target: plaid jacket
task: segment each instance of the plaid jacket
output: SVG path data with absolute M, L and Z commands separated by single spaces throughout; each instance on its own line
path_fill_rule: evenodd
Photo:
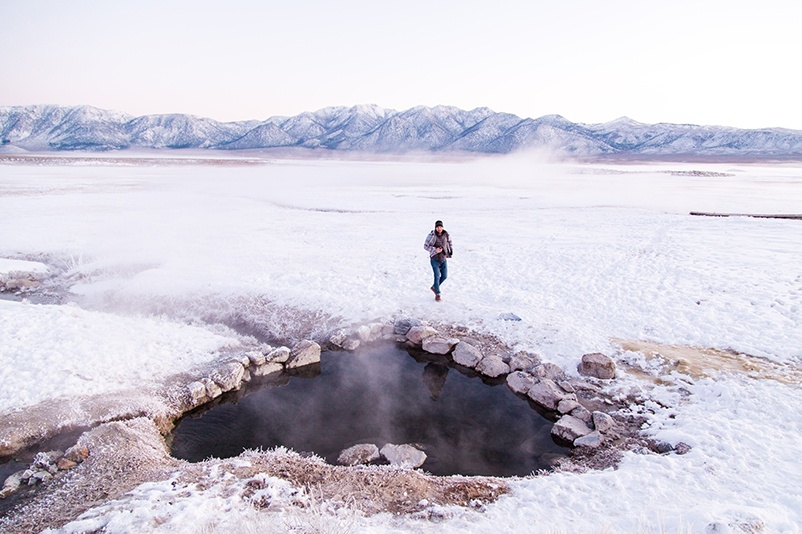
M 453 256 L 453 248 L 450 236 L 446 230 L 443 230 L 442 234 L 438 235 L 435 230 L 432 230 L 427 237 L 423 246 L 429 253 L 430 258 L 436 259 L 438 261 L 442 261 Z M 437 254 L 436 248 L 441 248 L 442 252 Z

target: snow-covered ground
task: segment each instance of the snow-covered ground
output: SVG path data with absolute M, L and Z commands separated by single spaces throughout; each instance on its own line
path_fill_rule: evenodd
M 0 165 L 0 259 L 0 273 L 43 268 L 9 261 L 37 260 L 73 283 L 71 305 L 41 305 L 0 300 L 0 416 L 57 398 L 115 391 L 199 365 L 238 340 L 236 334 L 189 319 L 214 315 L 221 302 L 233 303 L 242 317 L 264 325 L 257 302 L 299 313 L 321 311 L 346 324 L 405 315 L 440 323 L 460 324 L 497 336 L 514 347 L 535 351 L 573 374 L 583 353 L 598 351 L 633 361 L 643 357 L 624 351 L 616 339 L 735 351 L 773 369 L 763 380 L 733 371 L 678 378 L 674 385 L 656 386 L 632 374 L 618 380 L 623 387 L 647 390 L 668 409 L 654 405 L 649 433 L 672 444 L 682 440 L 694 447 L 686 456 L 627 454 L 617 470 L 577 474 L 564 473 L 513 482 L 513 491 L 482 511 L 451 511 L 441 523 L 385 516 L 353 517 L 349 527 L 358 531 L 691 531 L 739 532 L 762 525 L 765 532 L 798 532 L 802 523 L 801 465 L 796 454 L 802 447 L 802 407 L 799 378 L 802 350 L 802 220 L 693 217 L 689 211 L 744 213 L 802 213 L 802 165 L 692 164 L 546 164 L 524 155 L 463 161 L 419 162 L 275 161 L 262 165 L 110 166 Z M 167 483 L 144 487 L 136 495 L 93 512 L 133 530 L 148 530 L 147 518 L 164 513 L 152 500 L 175 490 Z M 430 267 L 421 243 L 436 219 L 442 219 L 455 244 L 441 303 L 432 300 Z M 208 509 L 245 513 L 210 491 L 182 493 Z M 506 311 L 522 317 L 520 322 L 497 320 Z M 691 395 L 680 396 L 677 382 Z M 688 171 L 722 173 L 703 176 Z

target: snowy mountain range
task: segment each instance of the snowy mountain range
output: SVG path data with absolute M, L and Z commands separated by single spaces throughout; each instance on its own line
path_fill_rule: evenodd
M 0 151 L 86 150 L 103 151 L 136 148 L 199 148 L 233 150 L 298 147 L 302 148 L 387 153 L 436 152 L 507 153 L 523 149 L 544 149 L 561 154 L 579 156 L 617 155 L 674 156 L 696 155 L 707 156 L 802 157 L 802 131 L 777 128 L 750 130 L 727 127 L 661 123 L 649 125 L 624 118 L 601 124 L 573 123 L 558 115 L 549 115 L 534 119 L 479 108 L 468 111 L 449 106 L 417 107 L 401 112 L 370 105 L 331 107 L 290 117 L 272 117 L 263 121 L 219 122 L 211 119 L 181 114 L 134 116 L 92 107 L 32 106 L 0 107 Z

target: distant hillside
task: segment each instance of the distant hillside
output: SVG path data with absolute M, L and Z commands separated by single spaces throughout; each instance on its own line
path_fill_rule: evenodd
M 560 154 L 578 156 L 620 155 L 643 156 L 730 156 L 764 158 L 802 157 L 802 132 L 778 128 L 751 130 L 726 127 L 670 124 L 645 124 L 624 118 L 601 124 L 573 123 L 556 114 L 532 119 L 480 108 L 469 111 L 447 106 L 417 107 L 401 112 L 370 105 L 349 107 L 331 107 L 290 117 L 273 117 L 266 120 L 223 123 L 211 119 L 179 114 L 133 117 L 122 113 L 86 106 L 74 107 L 44 106 L 0 107 L 0 143 L 8 150 L 48 151 L 71 150 L 107 151 L 134 148 L 200 148 L 234 150 L 286 147 L 382 153 L 435 152 L 508 153 L 523 149 L 544 149 Z

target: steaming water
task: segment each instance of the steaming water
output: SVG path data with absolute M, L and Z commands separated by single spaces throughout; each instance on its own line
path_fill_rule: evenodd
M 300 452 L 312 452 L 334 464 L 341 450 L 358 443 L 373 443 L 380 447 L 387 443 L 416 443 L 429 457 L 421 469 L 437 475 L 455 474 L 505 476 L 530 474 L 534 470 L 548 468 L 553 460 L 567 451 L 552 441 L 550 434 L 551 423 L 531 408 L 527 401 L 515 396 L 504 383 L 494 386 L 483 383 L 480 378 L 465 375 L 441 361 L 419 361 L 394 345 L 355 353 L 323 353 L 319 376 L 312 378 L 292 377 L 281 386 L 268 386 L 248 391 L 235 403 L 223 403 L 197 416 L 184 418 L 173 433 L 173 456 L 191 461 L 198 461 L 211 457 L 232 457 L 249 448 L 284 446 Z

